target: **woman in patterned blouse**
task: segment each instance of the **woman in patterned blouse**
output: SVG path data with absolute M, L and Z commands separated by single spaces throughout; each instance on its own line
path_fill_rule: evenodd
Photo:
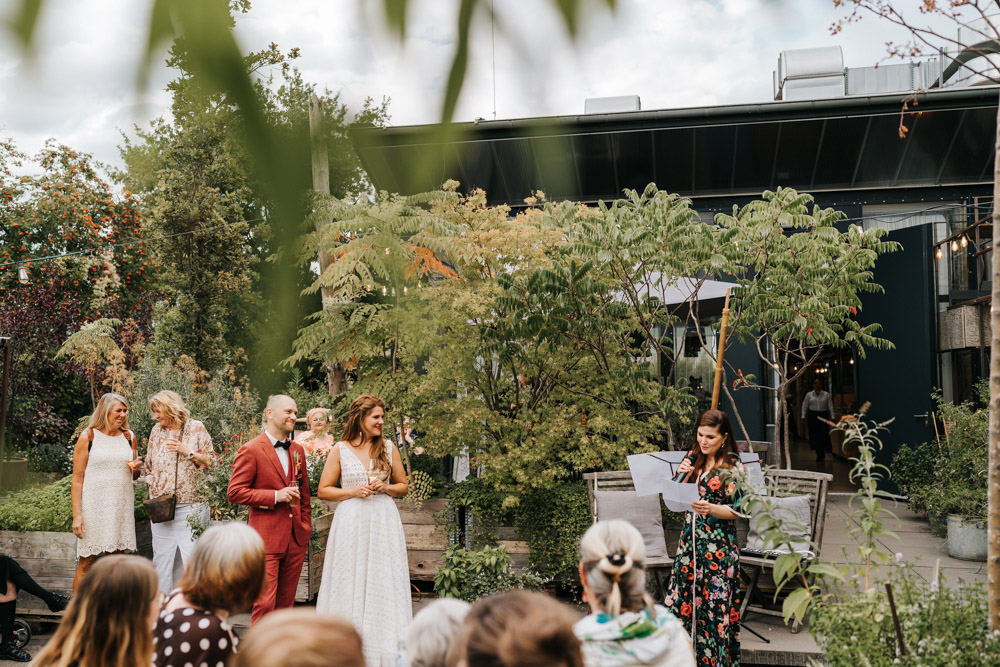
M 197 490 L 197 472 L 211 463 L 212 439 L 202 422 L 192 418 L 181 397 L 173 391 L 162 391 L 149 398 L 149 407 L 157 423 L 151 430 L 145 462 L 146 481 L 148 485 L 148 497 L 155 498 L 163 495 L 176 494 L 174 520 L 151 524 L 153 559 L 159 578 L 161 591 L 167 594 L 174 586 L 173 574 L 176 554 L 180 553 L 182 565 L 186 566 L 196 542 L 187 518 L 193 514 L 201 524 L 208 525 L 209 510 Z

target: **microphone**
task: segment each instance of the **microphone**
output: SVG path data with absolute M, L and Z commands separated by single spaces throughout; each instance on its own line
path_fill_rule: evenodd
M 696 458 L 696 450 L 691 450 L 686 456 L 684 460 L 688 461 L 690 465 L 694 466 Z M 681 482 L 687 474 L 686 472 L 684 473 L 679 472 L 674 475 L 673 480 L 675 482 Z

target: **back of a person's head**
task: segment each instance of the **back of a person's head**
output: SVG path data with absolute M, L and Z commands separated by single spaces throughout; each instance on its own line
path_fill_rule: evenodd
M 133 667 L 151 664 L 153 651 L 150 613 L 159 593 L 157 575 L 152 563 L 143 557 L 128 555 L 111 555 L 98 559 L 83 578 L 77 592 L 72 598 L 54 635 L 32 663 L 40 667 L 53 667 L 75 663 L 82 667 Z
M 580 543 L 581 560 L 590 594 L 594 596 L 593 602 L 609 615 L 616 616 L 623 611 L 636 611 L 653 605 L 645 590 L 645 548 L 642 536 L 634 526 L 626 521 L 617 519 L 596 522 L 585 533 Z
M 233 522 L 209 528 L 198 541 L 185 570 L 184 576 L 178 585 L 189 602 L 204 609 L 223 610 L 233 614 L 247 611 L 258 597 L 263 586 L 265 574 L 265 549 L 263 541 L 257 531 L 243 523 Z
M 361 637 L 350 622 L 337 616 L 317 613 L 312 609 L 285 609 L 270 613 L 250 629 L 240 644 L 240 650 L 231 662 L 229 667 L 365 667 Z
M 450 649 L 460 631 L 464 619 L 470 608 L 469 603 L 458 599 L 442 598 L 432 602 L 416 614 L 407 631 L 405 646 L 409 667 L 444 667 Z
M 566 606 L 541 593 L 515 590 L 478 600 L 469 610 L 458 638 L 449 656 L 449 664 L 458 667 L 583 667 L 583 660 L 580 643 L 572 628 L 577 616 Z

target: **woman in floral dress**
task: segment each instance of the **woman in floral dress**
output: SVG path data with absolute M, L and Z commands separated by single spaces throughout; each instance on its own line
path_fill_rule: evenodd
M 735 520 L 739 513 L 741 498 L 736 477 L 744 472 L 737 450 L 729 418 L 724 412 L 709 409 L 697 421 L 696 445 L 678 469 L 680 481 L 699 484 L 700 499 L 693 504 L 678 544 L 666 605 L 693 634 L 696 661 L 699 666 L 720 667 L 738 666 L 740 661 L 739 628 L 740 586 L 739 550 Z

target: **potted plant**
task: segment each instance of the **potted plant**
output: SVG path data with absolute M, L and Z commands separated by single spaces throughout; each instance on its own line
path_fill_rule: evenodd
M 929 507 L 928 499 L 940 490 L 938 462 L 942 455 L 940 443 L 932 441 L 913 445 L 903 445 L 894 457 L 891 464 L 891 473 L 893 479 L 907 500 L 908 507 L 916 513 L 926 512 L 931 525 L 932 533 L 938 537 L 946 537 L 947 525 L 947 515 L 931 507 L 937 504 L 932 500 Z
M 943 426 L 944 442 L 939 455 L 927 464 L 935 479 L 924 493 L 928 513 L 936 511 L 947 515 L 948 552 L 952 557 L 969 560 L 985 561 L 987 550 L 986 528 L 988 465 L 988 410 L 968 402 L 958 405 L 938 399 L 938 408 Z M 981 405 L 988 405 L 988 386 L 983 382 L 977 386 Z

